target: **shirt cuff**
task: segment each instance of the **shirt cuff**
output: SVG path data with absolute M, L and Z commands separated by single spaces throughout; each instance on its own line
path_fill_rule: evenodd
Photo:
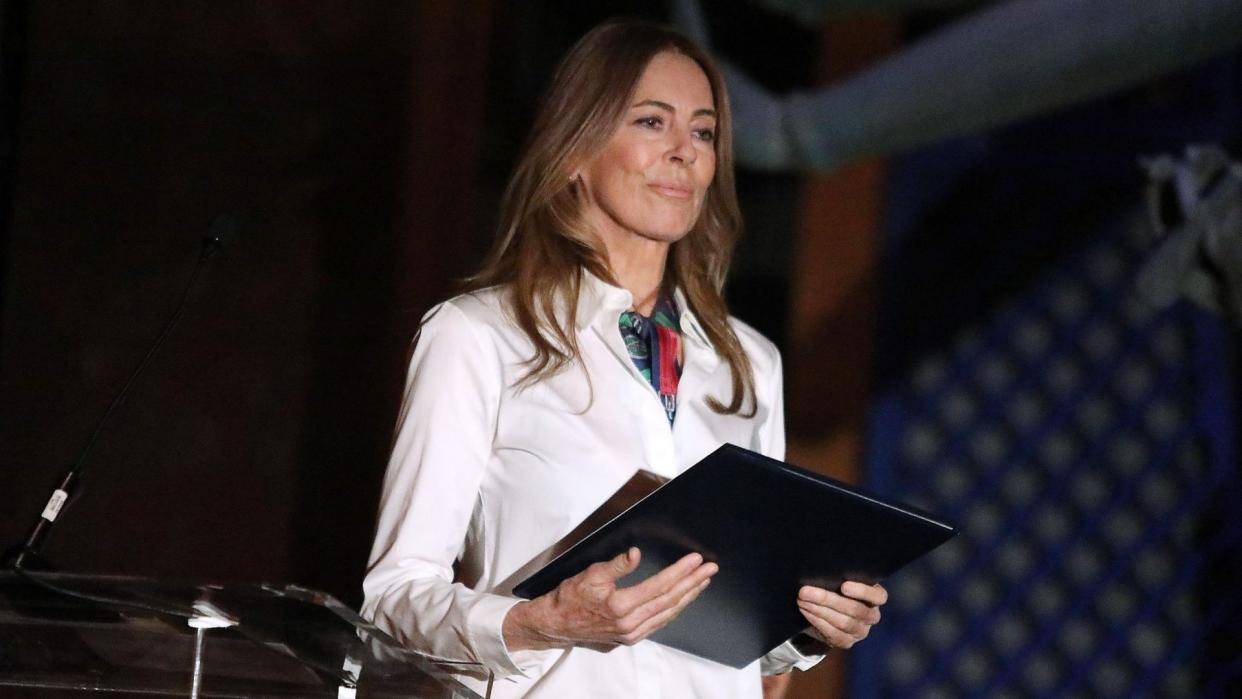
M 476 653 L 477 661 L 493 671 L 499 677 L 514 675 L 530 677 L 530 672 L 539 668 L 549 651 L 539 651 L 527 650 L 510 652 L 505 644 L 503 634 L 503 622 L 510 609 L 524 600 L 505 596 L 482 593 L 472 606 L 467 616 L 467 629 L 470 645 Z
M 805 634 L 800 634 L 779 646 L 761 658 L 760 665 L 762 675 L 773 675 L 786 673 L 796 669 L 802 671 L 807 670 L 819 663 L 825 656 L 828 649 L 827 645 Z

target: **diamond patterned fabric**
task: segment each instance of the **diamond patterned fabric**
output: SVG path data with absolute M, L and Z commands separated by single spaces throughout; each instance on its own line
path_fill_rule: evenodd
M 1235 697 L 1242 670 L 1235 637 L 1242 621 L 1242 514 L 1231 389 L 1229 329 L 1183 303 L 1158 313 L 1140 302 L 1131 287 L 1146 249 L 1138 216 L 1127 234 L 1105 236 L 1049 272 L 1020 296 L 983 315 L 934 352 L 916 359 L 905 378 L 873 402 L 866 470 L 870 487 L 943 515 L 962 529 L 957 539 L 889 580 L 892 599 L 871 639 L 851 651 L 851 697 Z

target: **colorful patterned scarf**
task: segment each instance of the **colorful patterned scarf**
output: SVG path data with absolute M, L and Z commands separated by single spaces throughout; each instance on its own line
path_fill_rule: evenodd
M 670 424 L 674 421 L 677 404 L 677 388 L 682 369 L 678 361 L 679 331 L 679 315 L 671 298 L 663 293 L 657 301 L 649 318 L 634 311 L 627 311 L 621 314 L 619 323 L 622 336 L 631 359 L 642 375 L 649 381 L 661 400 Z

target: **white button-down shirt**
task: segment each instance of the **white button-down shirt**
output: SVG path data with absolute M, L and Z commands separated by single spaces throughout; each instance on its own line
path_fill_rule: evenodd
M 641 468 L 671 478 L 728 441 L 779 459 L 784 455 L 781 364 L 777 349 L 757 332 L 734 319 L 733 326 L 754 368 L 758 408 L 753 417 L 716 414 L 705 404 L 709 395 L 727 403 L 732 391 L 728 365 L 720 359 L 679 294 L 684 355 L 676 418 L 671 430 L 657 394 L 631 362 L 618 327 L 619 315 L 633 303 L 630 293 L 585 274 L 575 326 L 582 361 L 552 377 L 521 389 L 515 386 L 534 350 L 525 335 L 507 318 L 503 290 L 493 289 L 457 297 L 433 309 L 424 320 L 411 362 L 393 453 L 384 481 L 377 532 L 365 585 L 364 615 L 410 647 L 439 658 L 478 663 L 496 674 L 492 697 L 760 698 L 760 662 L 739 671 L 648 641 L 603 652 L 585 649 L 508 652 L 502 636 L 502 620 L 518 599 L 498 592 L 513 573 L 573 529 Z M 784 644 L 763 660 L 764 672 L 808 667 L 817 661 Z M 482 694 L 486 674 L 462 673 L 461 681 Z

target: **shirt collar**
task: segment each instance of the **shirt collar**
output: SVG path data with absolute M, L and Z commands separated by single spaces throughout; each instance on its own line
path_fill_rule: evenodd
M 704 346 L 711 347 L 708 338 L 696 316 L 690 307 L 686 297 L 681 288 L 676 288 L 674 292 L 674 299 L 679 311 L 679 319 L 683 336 Z
M 615 325 L 621 313 L 629 309 L 633 302 L 632 294 L 628 290 L 613 285 L 599 278 L 588 270 L 583 269 L 576 318 L 576 325 L 579 329 L 587 327 L 601 320 L 610 325 Z M 673 293 L 679 314 L 680 328 L 683 336 L 710 349 L 711 345 L 700 323 L 688 304 L 687 299 L 682 289 L 676 288 Z
M 631 294 L 628 290 L 614 286 L 600 279 L 588 270 L 583 269 L 577 306 L 576 325 L 579 329 L 590 326 L 605 315 L 615 324 L 620 314 L 629 308 L 633 303 Z

